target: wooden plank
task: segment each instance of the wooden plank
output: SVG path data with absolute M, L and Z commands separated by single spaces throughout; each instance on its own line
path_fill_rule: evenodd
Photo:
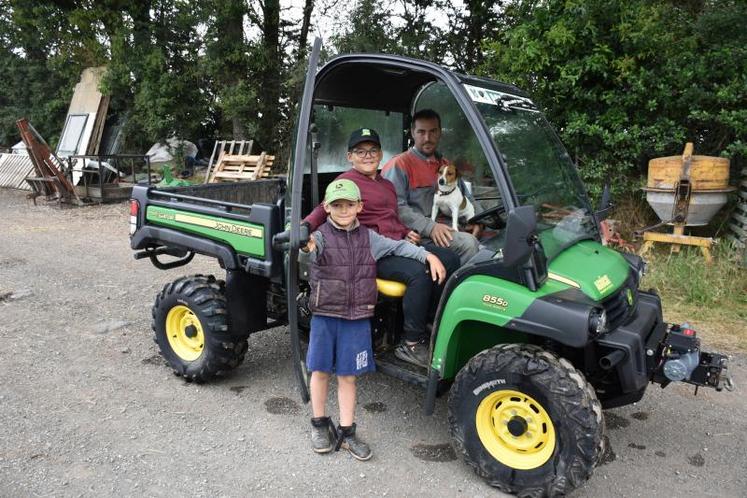
M 224 153 L 224 151 L 222 147 L 219 152 L 218 158 L 215 166 L 212 173 L 211 172 L 209 183 L 212 183 L 215 179 L 215 174 L 221 170 L 222 168 L 222 160 Z
M 205 175 L 204 181 L 203 183 L 207 184 L 211 173 L 211 170 L 215 162 L 216 157 L 216 153 L 219 143 L 221 143 L 220 141 L 216 141 L 214 144 L 214 148 L 211 155 L 207 169 Z
M 703 247 L 710 247 L 714 242 L 713 238 L 698 237 L 683 235 L 666 234 L 654 232 L 644 232 L 644 240 L 647 241 L 662 242 L 674 244 L 693 245 Z
M 216 174 L 216 178 L 220 178 L 222 179 L 226 178 L 237 179 L 241 179 L 248 180 L 252 176 L 246 173 L 240 172 L 219 172 Z
M 252 179 L 255 180 L 259 178 L 261 178 L 262 172 L 265 166 L 266 153 L 262 152 L 257 162 L 256 170 L 255 171 Z

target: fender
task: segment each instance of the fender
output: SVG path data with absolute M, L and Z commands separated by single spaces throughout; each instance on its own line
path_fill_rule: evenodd
M 424 414 L 431 414 L 440 381 L 455 377 L 462 363 L 456 352 L 460 349 L 456 346 L 461 336 L 457 332 L 464 322 L 475 322 L 500 327 L 506 332 L 498 337 L 496 342 L 508 342 L 529 336 L 545 337 L 574 348 L 582 347 L 589 341 L 589 315 L 598 305 L 579 290 L 564 283 L 548 279 L 537 291 L 532 292 L 524 285 L 481 272 L 476 268 L 483 265 L 472 265 L 467 272 L 458 271 L 450 279 L 440 301 L 433 343 L 433 358 L 429 372 Z
M 176 230 L 146 225 L 138 229 L 131 238 L 131 248 L 135 250 L 164 245 L 178 248 L 217 258 L 225 269 L 232 270 L 240 268 L 236 254 L 230 247 L 199 236 L 190 235 Z

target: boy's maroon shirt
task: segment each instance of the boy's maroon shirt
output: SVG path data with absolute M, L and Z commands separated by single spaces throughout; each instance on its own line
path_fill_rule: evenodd
M 348 179 L 354 182 L 359 187 L 364 207 L 358 217 L 359 222 L 363 225 L 390 239 L 399 240 L 404 239 L 410 231 L 399 219 L 395 186 L 388 180 L 384 178 L 377 172 L 376 178 L 371 178 L 352 168 L 340 175 L 335 179 Z M 309 224 L 310 231 L 314 231 L 326 220 L 327 215 L 321 203 L 303 221 Z

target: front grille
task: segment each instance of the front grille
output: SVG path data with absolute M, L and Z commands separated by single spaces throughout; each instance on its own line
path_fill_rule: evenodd
M 635 276 L 632 271 L 628 278 L 619 290 L 606 299 L 602 303 L 607 315 L 608 330 L 613 330 L 627 321 L 633 313 L 636 307 L 638 300 L 638 290 Z M 628 289 L 632 298 L 632 303 L 628 300 Z

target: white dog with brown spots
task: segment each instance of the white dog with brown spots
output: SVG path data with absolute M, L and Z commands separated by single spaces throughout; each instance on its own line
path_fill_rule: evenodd
M 475 213 L 474 207 L 467 197 L 462 194 L 458 181 L 460 174 L 458 170 L 454 164 L 449 163 L 441 166 L 438 173 L 437 190 L 434 195 L 434 198 L 431 219 L 435 221 L 439 211 L 451 217 L 452 223 L 451 224 L 454 231 L 458 230 L 458 222 L 461 218 L 466 221 L 474 217 Z

